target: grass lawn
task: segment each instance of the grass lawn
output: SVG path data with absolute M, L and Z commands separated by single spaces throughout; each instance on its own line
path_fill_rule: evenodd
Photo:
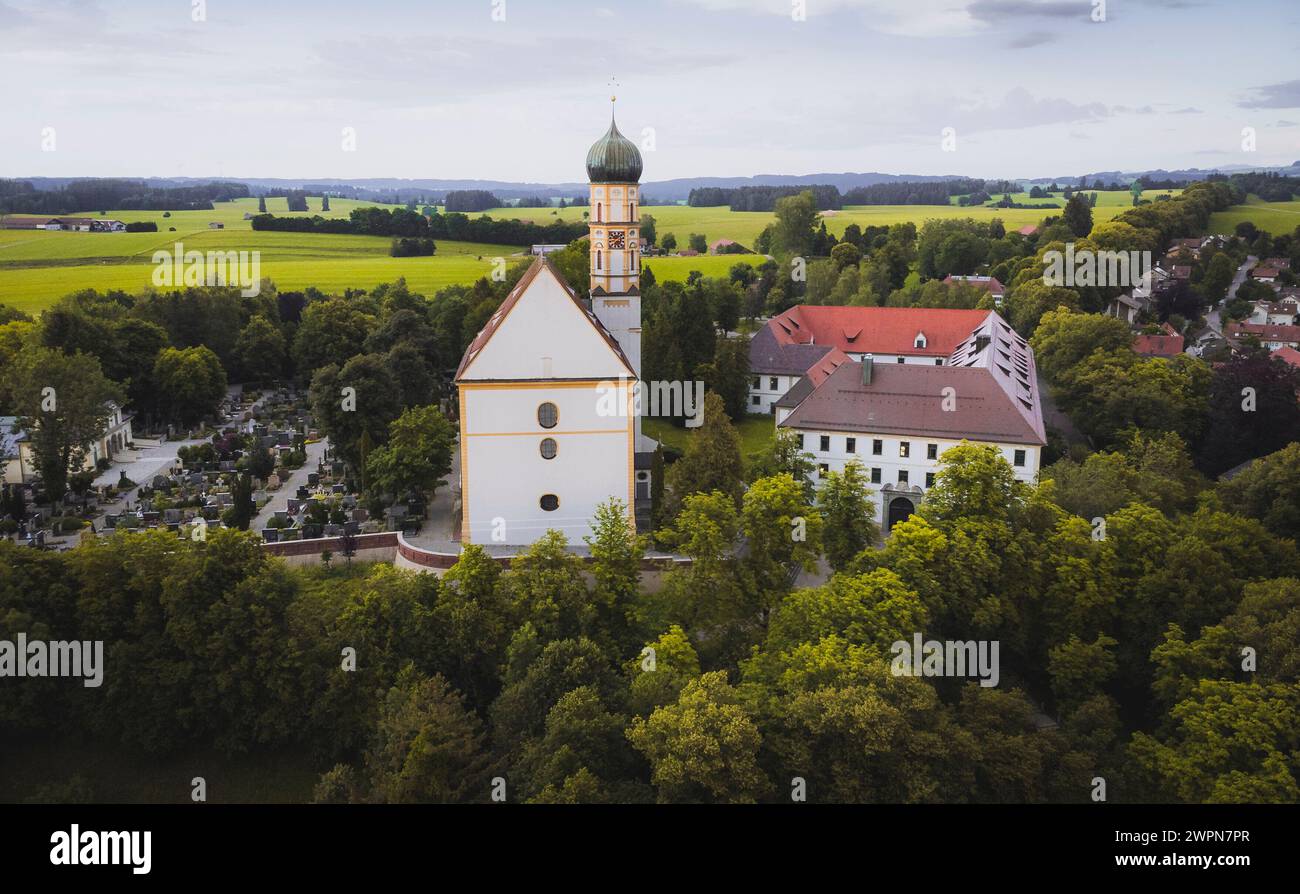
M 766 447 L 775 430 L 774 419 L 771 415 L 749 415 L 740 423 L 735 426 L 740 436 L 742 457 L 747 464 Z M 694 430 L 674 426 L 667 419 L 644 417 L 642 423 L 642 430 L 645 435 L 660 441 L 669 447 L 684 451 L 687 443 Z
M 1284 202 L 1265 202 L 1255 195 L 1250 195 L 1245 205 L 1237 205 L 1211 215 L 1209 231 L 1213 233 L 1233 233 L 1237 224 L 1246 221 L 1252 222 L 1257 227 L 1274 235 L 1291 234 L 1300 226 L 1300 199 Z

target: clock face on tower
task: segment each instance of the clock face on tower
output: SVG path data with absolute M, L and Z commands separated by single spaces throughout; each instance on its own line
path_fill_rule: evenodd
M 611 249 L 625 249 L 625 235 L 623 231 L 610 231 L 608 237 L 608 247 Z

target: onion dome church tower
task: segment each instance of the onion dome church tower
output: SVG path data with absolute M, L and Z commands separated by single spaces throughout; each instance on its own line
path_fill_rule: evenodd
M 641 313 L 639 283 L 641 255 L 639 212 L 639 181 L 643 167 L 641 154 L 636 145 L 620 133 L 611 112 L 611 123 L 607 133 L 593 144 L 586 157 L 586 169 L 589 179 L 590 291 L 592 311 L 620 345 L 640 377 Z

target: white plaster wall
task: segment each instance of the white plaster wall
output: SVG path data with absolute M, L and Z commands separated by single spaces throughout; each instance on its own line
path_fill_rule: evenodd
M 612 497 L 629 502 L 631 436 L 628 415 L 606 416 L 597 383 L 575 387 L 463 389 L 460 403 L 464 420 L 465 450 L 462 472 L 470 542 L 486 543 L 529 544 L 551 528 L 562 530 L 572 543 L 581 543 L 582 536 L 590 532 L 590 521 L 598 504 Z M 546 401 L 556 404 L 560 418 L 554 429 L 544 429 L 537 423 L 537 406 Z M 612 390 L 603 403 L 625 407 L 628 385 L 611 382 Z M 555 459 L 543 459 L 540 450 L 541 441 L 549 436 L 558 443 Z M 555 494 L 559 499 L 559 508 L 549 513 L 538 505 L 543 494 Z M 504 519 L 504 538 L 494 539 L 494 519 Z

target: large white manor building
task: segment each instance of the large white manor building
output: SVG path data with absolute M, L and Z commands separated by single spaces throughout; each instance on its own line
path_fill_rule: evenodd
M 585 299 L 574 292 L 544 256 L 537 259 L 467 349 L 457 371 L 460 432 L 461 536 L 464 543 L 527 545 L 552 528 L 562 531 L 572 543 L 582 543 L 599 504 L 615 497 L 624 502 L 632 525 L 639 482 L 648 496 L 648 472 L 637 468 L 640 423 L 632 407 L 634 385 L 639 377 L 641 333 L 639 191 L 642 162 L 639 150 L 612 122 L 607 133 L 590 148 L 586 161 L 590 190 L 590 294 Z M 642 457 L 653 444 L 641 442 Z

